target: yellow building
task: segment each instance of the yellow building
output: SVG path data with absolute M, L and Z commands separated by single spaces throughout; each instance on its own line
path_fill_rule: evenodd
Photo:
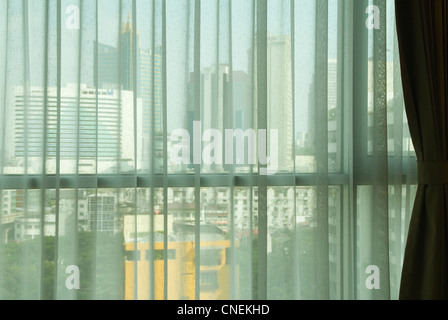
M 230 240 L 219 240 L 217 241 L 201 241 L 200 261 L 200 299 L 207 300 L 217 300 L 230 299 L 230 289 L 231 270 L 230 255 Z M 195 296 L 195 249 L 194 242 L 168 242 L 167 259 L 167 300 L 178 300 L 182 299 L 193 300 Z M 135 251 L 135 243 L 126 243 L 125 279 L 125 300 L 146 300 L 150 299 L 151 286 L 150 281 L 150 247 L 148 242 L 138 243 Z M 154 299 L 159 300 L 164 299 L 164 292 L 165 282 L 164 271 L 165 251 L 163 242 L 155 242 L 153 251 L 154 263 Z M 238 264 L 236 263 L 234 272 L 238 273 Z

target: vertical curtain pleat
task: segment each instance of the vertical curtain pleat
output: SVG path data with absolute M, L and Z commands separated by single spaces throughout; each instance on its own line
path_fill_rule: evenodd
M 293 299 L 300 299 L 300 289 L 299 263 L 298 259 L 299 249 L 298 245 L 297 210 L 297 206 L 296 179 L 294 178 L 293 186 L 294 186 L 293 190 L 294 194 L 293 201 L 294 222 L 293 237 L 293 270 L 294 270 L 292 275 L 293 279 Z M 295 79 L 296 75 L 295 68 L 295 48 L 296 50 L 295 41 L 296 34 L 295 31 L 295 0 L 290 0 L 290 25 L 291 39 L 291 74 L 292 96 L 292 118 L 295 119 L 295 114 L 296 114 L 294 106 L 296 101 L 295 98 Z M 294 133 L 296 130 L 296 124 L 293 120 L 292 127 Z M 293 146 L 293 154 L 297 154 L 296 145 L 295 143 Z M 296 160 L 293 163 L 293 171 L 296 172 Z
M 316 18 L 315 23 L 316 27 L 315 52 L 315 99 L 314 103 L 315 113 L 315 125 L 316 167 L 317 178 L 316 195 L 316 222 L 317 226 L 315 230 L 314 241 L 315 263 L 318 267 L 315 273 L 316 289 L 315 297 L 321 299 L 329 299 L 330 293 L 329 244 L 328 232 L 329 230 L 329 214 L 328 198 L 329 194 L 328 177 L 328 111 L 328 5 L 328 1 L 316 1 Z
M 42 123 L 43 128 L 42 133 L 41 142 L 42 140 L 42 175 L 41 179 L 43 184 L 45 182 L 46 162 L 47 138 L 48 100 L 48 49 L 49 41 L 48 43 L 49 23 L 48 18 L 50 6 L 49 1 L 46 1 L 44 9 L 45 22 L 44 26 L 44 39 L 43 72 L 43 86 L 44 90 L 43 95 L 43 108 L 42 112 L 43 116 Z M 41 286 L 40 297 L 45 297 L 45 287 L 43 279 L 45 279 L 45 266 L 44 259 L 41 258 L 41 274 L 40 272 L 41 280 Z M 46 189 L 41 189 L 41 212 L 45 213 L 45 197 L 47 193 Z M 40 244 L 43 249 L 43 252 L 45 252 L 45 237 L 41 237 L 41 242 Z M 43 222 L 40 227 L 40 234 L 44 234 L 45 230 Z
M 24 151 L 24 174 L 25 178 L 23 187 L 24 213 L 32 215 L 32 208 L 28 205 L 30 198 L 30 193 L 34 193 L 29 188 L 26 182 L 26 177 L 31 167 L 28 156 L 28 147 L 29 135 L 28 124 L 30 100 L 30 55 L 28 3 L 27 1 L 22 1 L 22 38 L 23 42 L 22 47 L 23 51 L 22 62 L 22 68 L 23 76 L 22 80 L 23 86 L 23 91 L 24 115 L 23 124 L 24 128 L 23 133 L 25 142 Z M 39 296 L 40 292 L 40 280 L 30 278 L 29 272 L 25 272 L 25 267 L 22 271 L 22 278 L 20 283 L 22 296 L 32 299 Z M 36 252 L 32 252 L 31 248 L 27 248 L 21 258 L 22 265 L 30 265 L 34 263 L 40 265 L 38 262 L 41 257 L 42 252 L 40 247 Z M 45 225 L 45 213 L 40 211 L 40 223 Z M 39 218 L 39 211 L 34 214 Z
M 342 268 L 341 281 L 341 298 L 348 299 L 354 298 L 356 283 L 355 253 L 354 238 L 356 231 L 354 227 L 356 219 L 354 214 L 356 206 L 356 194 L 354 174 L 354 162 L 349 160 L 354 158 L 354 148 L 353 144 L 347 143 L 343 150 L 344 159 L 342 167 L 349 177 L 347 185 L 343 186 L 341 227 L 345 232 L 342 233 L 341 260 L 346 267 Z M 344 137 L 354 137 L 354 85 L 352 74 L 354 69 L 354 40 L 351 31 L 354 24 L 348 17 L 353 16 L 354 6 L 345 1 L 340 9 L 341 20 L 339 25 L 341 29 L 340 34 L 341 47 L 338 53 L 338 60 L 341 61 L 342 76 L 341 83 L 341 100 L 342 108 L 341 112 L 345 121 L 342 132 Z
M 372 172 L 373 174 L 373 188 L 372 201 L 375 205 L 372 211 L 372 255 L 371 260 L 379 269 L 382 275 L 379 286 L 379 290 L 373 291 L 373 299 L 390 299 L 390 293 L 389 252 L 389 212 L 388 203 L 389 199 L 388 180 L 388 138 L 387 133 L 388 129 L 387 100 L 387 60 L 386 56 L 387 52 L 386 41 L 387 29 L 384 27 L 374 31 L 373 47 L 373 86 L 374 84 L 373 99 L 373 155 L 374 163 Z M 375 1 L 381 13 L 379 22 L 381 26 L 386 26 L 386 18 L 387 14 L 386 1 Z
M 257 129 L 266 130 L 268 127 L 267 111 L 268 97 L 268 37 L 267 31 L 268 23 L 267 1 L 263 0 L 258 0 L 256 4 L 256 27 L 255 44 L 256 56 L 253 56 L 256 60 L 256 89 L 256 102 L 254 106 L 257 111 L 256 120 L 257 118 Z M 267 277 L 268 265 L 267 255 L 268 235 L 267 198 L 267 181 L 266 176 L 258 175 L 258 238 L 257 293 L 256 299 L 263 300 L 267 299 L 268 291 L 267 285 L 268 281 Z M 258 167 L 259 174 L 265 167 L 259 164 Z
M 61 163 L 61 130 L 62 94 L 61 90 L 62 86 L 62 5 L 59 0 L 57 3 L 57 20 L 56 24 L 57 44 L 57 67 L 57 80 L 56 87 L 57 85 L 56 100 L 56 157 L 55 155 L 56 163 L 56 171 L 55 175 L 56 179 L 55 192 L 55 244 L 54 261 L 59 262 L 61 252 L 59 247 L 61 243 L 59 235 L 60 207 L 60 185 Z M 58 276 L 60 273 L 59 263 L 58 262 L 54 269 L 54 279 L 56 279 L 53 290 L 55 297 L 57 297 Z M 41 223 L 43 223 L 45 228 L 45 212 L 42 213 Z
M 193 52 L 194 88 L 193 97 L 194 115 L 193 117 L 196 122 L 201 120 L 202 113 L 201 102 L 201 90 L 202 86 L 201 65 L 201 0 L 194 0 L 194 12 L 193 16 L 194 22 L 193 31 L 194 29 L 193 48 Z M 200 230 L 200 221 L 201 183 L 200 179 L 201 165 L 195 162 L 194 169 L 194 229 L 195 233 L 194 238 L 194 297 L 197 301 L 200 297 L 200 243 L 201 239 Z M 196 130 L 193 133 L 193 159 L 202 148 L 202 142 L 195 136 Z
M 149 231 L 148 240 L 149 244 L 148 251 L 148 269 L 145 271 L 149 274 L 148 279 L 148 295 L 149 299 L 153 300 L 156 298 L 155 291 L 155 280 L 156 276 L 154 256 L 155 239 L 154 238 L 154 211 L 155 191 L 154 184 L 155 170 L 154 159 L 155 155 L 154 142 L 154 131 L 150 131 L 148 138 L 148 152 L 150 161 L 148 176 L 149 182 L 149 216 L 148 227 Z M 154 15 L 155 7 L 155 1 L 151 1 L 148 8 L 148 15 L 150 19 L 150 25 L 151 27 L 149 31 L 150 47 L 154 51 L 155 43 L 155 38 L 152 32 L 155 28 L 155 19 Z M 152 105 L 154 105 L 155 97 L 154 93 L 155 73 L 152 71 L 150 79 L 150 93 L 151 91 L 150 100 Z M 154 108 L 150 111 L 149 118 L 151 128 L 154 128 L 154 118 L 155 114 Z M 153 54 L 150 61 L 151 69 L 154 70 L 155 64 L 155 55 Z
M 1 74 L 3 75 L 1 79 L 2 83 L 1 99 L 3 107 L 1 111 L 1 121 L 4 122 L 6 118 L 7 111 L 5 107 L 6 103 L 7 91 L 7 83 L 8 75 L 7 77 L 8 55 L 8 37 L 9 31 L 8 5 L 8 1 L 5 0 L 1 2 L 2 8 L 2 15 L 1 17 L 2 25 L 1 29 L 4 31 L 1 34 L 2 47 L 1 56 Z M 4 150 L 6 144 L 5 138 L 5 134 L 6 126 L 1 126 L 2 130 L 1 139 L 0 141 L 1 145 L 1 150 Z M 0 156 L 0 170 L 3 175 L 4 170 L 5 154 L 3 151 Z M 0 201 L 3 201 L 3 197 L 0 197 Z M 0 183 L 3 184 L 3 180 L 0 180 Z M 3 185 L 1 185 L 2 191 L 3 189 Z
M 161 10 L 162 20 L 162 57 L 161 61 L 162 85 L 162 97 L 161 95 L 162 103 L 162 109 L 163 137 L 168 137 L 168 127 L 167 116 L 168 114 L 167 105 L 168 96 L 167 91 L 167 17 L 166 0 L 162 0 L 162 6 Z M 166 276 L 165 287 L 167 288 L 169 270 L 168 269 L 168 216 L 169 212 L 168 201 L 168 157 L 165 156 L 163 162 L 163 206 L 165 214 L 163 223 L 164 237 L 164 264 L 165 268 L 164 272 Z M 168 152 L 167 138 L 164 138 L 163 143 L 163 154 L 167 156 Z M 165 301 L 168 297 L 169 292 L 165 290 L 164 297 Z
M 139 27 L 137 13 L 137 5 L 136 0 L 132 0 L 130 17 L 129 22 L 132 22 L 132 30 L 130 30 L 131 41 L 130 45 L 132 54 L 131 63 L 132 74 L 130 76 L 132 79 L 133 98 L 132 102 L 133 106 L 133 134 L 134 138 L 133 145 L 133 155 L 134 161 L 133 165 L 134 171 L 134 186 L 133 190 L 134 194 L 134 208 L 137 208 L 137 176 L 136 174 L 138 169 L 137 162 L 139 155 L 137 136 L 138 133 L 137 128 L 137 118 L 143 115 L 138 113 L 138 108 L 137 106 L 138 102 L 137 98 L 140 94 L 140 85 L 138 75 L 139 58 L 137 34 L 137 30 Z M 139 271 L 138 264 L 134 264 L 134 299 L 136 300 L 140 299 L 139 294 L 139 284 L 138 280 L 141 275 Z M 138 257 L 139 250 L 138 245 L 138 237 L 135 235 L 134 242 L 134 258 Z M 134 233 L 138 235 L 138 218 L 136 210 L 133 214 L 134 216 Z
M 232 0 L 228 0 L 223 4 L 226 11 L 223 15 L 227 21 L 227 27 L 223 30 L 228 32 L 229 38 L 228 40 L 229 46 L 227 54 L 229 58 L 229 74 L 224 76 L 224 98 L 226 103 L 224 103 L 224 112 L 227 112 L 229 118 L 227 126 L 230 128 L 235 128 L 235 123 L 233 115 L 234 114 L 233 83 L 234 78 L 233 59 L 233 48 L 234 44 L 233 25 L 232 15 L 233 15 Z M 230 275 L 230 287 L 229 298 L 233 300 L 238 298 L 238 273 L 236 263 L 236 259 L 238 252 L 237 244 L 235 234 L 235 209 L 234 211 L 235 204 L 234 200 L 235 190 L 235 170 L 233 166 L 231 166 L 228 184 L 229 186 L 230 205 L 229 212 L 229 221 L 230 225 L 229 227 L 230 247 L 229 251 Z

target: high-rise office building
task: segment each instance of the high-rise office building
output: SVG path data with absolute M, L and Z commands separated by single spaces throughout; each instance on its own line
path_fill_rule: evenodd
M 163 145 L 162 140 L 163 125 L 162 112 L 162 59 L 161 48 L 157 47 L 152 50 L 140 47 L 139 32 L 136 32 L 137 37 L 134 41 L 134 34 L 133 25 L 129 22 L 123 25 L 121 32 L 119 44 L 119 48 L 99 43 L 97 44 L 98 52 L 97 56 L 98 64 L 98 86 L 103 89 L 117 89 L 133 91 L 142 102 L 142 106 L 141 113 L 137 116 L 141 118 L 142 126 L 142 147 L 139 151 L 143 160 L 142 165 L 139 169 L 147 170 L 151 165 L 151 161 L 156 160 L 155 165 L 156 169 L 162 166 L 162 161 L 157 162 L 159 152 Z
M 314 148 L 317 142 L 318 135 L 322 134 L 322 138 L 328 139 L 328 168 L 329 172 L 334 172 L 340 170 L 341 162 L 341 149 L 342 145 L 341 140 L 341 129 L 340 120 L 337 115 L 338 113 L 337 105 L 338 93 L 337 81 L 338 71 L 338 62 L 334 59 L 328 59 L 327 66 L 324 79 L 316 79 L 316 74 L 314 74 L 309 88 L 308 97 L 308 129 L 304 146 L 306 147 L 312 156 L 316 157 Z M 326 114 L 328 117 L 327 127 L 328 135 L 322 130 L 322 125 L 317 118 L 318 108 L 326 108 Z M 325 81 L 326 93 L 326 101 L 319 101 L 326 104 L 318 106 L 318 97 L 323 97 L 323 93 L 318 91 L 318 86 L 317 81 Z M 314 158 L 312 168 L 316 169 L 316 158 Z M 319 159 L 321 162 L 325 159 Z
M 80 173 L 99 173 L 116 170 L 125 171 L 132 168 L 134 160 L 134 130 L 128 130 L 134 127 L 133 106 L 133 93 L 128 91 L 118 91 L 103 89 L 98 90 L 82 85 L 68 85 L 61 88 L 59 100 L 57 88 L 52 87 L 47 89 L 46 102 L 43 88 L 30 88 L 29 92 L 25 94 L 22 87 L 16 87 L 10 99 L 14 105 L 13 125 L 15 129 L 7 131 L 7 140 L 13 145 L 7 150 L 13 150 L 13 154 L 6 155 L 24 163 L 21 167 L 32 167 L 37 174 L 42 169 L 42 159 L 45 155 L 47 173 L 56 172 L 56 160 L 59 161 L 61 173 L 75 173 L 77 165 Z M 142 124 L 137 121 L 137 133 L 141 135 Z M 137 99 L 137 112 L 141 112 L 141 100 Z M 136 146 L 141 147 L 142 142 L 139 138 Z M 137 162 L 142 162 L 140 157 Z
M 186 119 L 187 121 L 186 127 L 191 137 L 193 137 L 193 121 L 201 121 L 202 130 L 213 129 L 217 129 L 225 139 L 225 129 L 238 129 L 245 130 L 254 127 L 251 109 L 250 98 L 250 84 L 248 75 L 244 71 L 238 70 L 231 72 L 228 64 L 219 64 L 202 69 L 200 80 L 200 100 L 199 113 L 195 118 L 195 109 L 194 92 L 195 88 L 194 77 L 194 73 L 190 73 L 190 77 L 188 85 L 188 110 Z M 226 170 L 224 165 L 222 168 L 216 167 L 212 171 Z M 193 150 L 193 140 L 190 138 L 190 150 Z M 247 167 L 247 155 L 245 164 L 236 166 L 239 167 Z M 193 163 L 193 155 L 190 153 L 190 163 Z M 211 169 L 204 165 L 203 170 L 209 170 Z M 223 156 L 225 151 L 223 146 Z
M 268 130 L 278 130 L 278 172 L 285 171 L 291 171 L 293 168 L 293 145 L 294 141 L 293 130 L 292 80 L 291 61 L 291 39 L 289 35 L 268 35 L 267 41 L 267 120 Z M 249 51 L 249 66 L 256 66 L 257 54 L 257 37 L 255 40 L 253 51 Z M 255 115 L 258 115 L 258 105 L 254 104 Z M 256 118 L 253 122 L 257 122 Z M 257 83 L 254 83 L 255 88 Z

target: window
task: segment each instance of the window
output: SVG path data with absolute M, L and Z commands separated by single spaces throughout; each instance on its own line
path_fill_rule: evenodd
M 221 249 L 206 248 L 202 248 L 200 253 L 201 259 L 201 266 L 217 266 L 221 265 Z
M 155 257 L 153 258 L 156 260 L 164 260 L 165 258 L 165 250 L 162 250 L 158 249 L 160 250 L 155 250 L 154 253 Z M 168 251 L 167 259 L 171 260 L 175 260 L 176 258 L 176 250 L 174 249 L 168 249 L 167 253 Z M 146 253 L 146 256 L 148 260 L 150 256 L 150 252 L 149 249 Z
M 213 291 L 217 289 L 218 289 L 218 283 L 217 272 L 215 271 L 202 271 L 201 274 L 201 290 L 208 291 Z
M 126 261 L 140 261 L 141 256 L 141 252 L 139 251 L 125 251 Z
M 350 299 L 393 298 L 397 297 L 402 257 L 416 181 L 415 158 L 404 113 L 392 1 L 378 1 L 380 29 L 369 28 L 366 8 L 373 1 L 315 0 L 162 1 L 100 0 L 79 2 L 66 12 L 65 1 L 1 1 L 0 9 L 0 204 L 3 209 L 0 242 L 0 298 L 63 299 Z M 67 290 L 63 276 L 68 265 L 78 265 L 86 270 L 79 292 Z M 376 265 L 382 273 L 380 290 L 374 292 L 365 286 L 366 267 Z M 13 273 L 19 283 L 11 287 L 5 274 Z

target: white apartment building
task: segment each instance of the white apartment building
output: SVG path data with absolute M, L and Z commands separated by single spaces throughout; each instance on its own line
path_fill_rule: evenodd
M 41 231 L 42 225 L 40 216 L 22 216 L 15 219 L 14 227 L 15 237 L 15 241 L 21 242 L 34 239 L 41 235 Z M 44 235 L 49 236 L 56 236 L 56 215 L 49 213 L 45 214 L 44 229 Z

